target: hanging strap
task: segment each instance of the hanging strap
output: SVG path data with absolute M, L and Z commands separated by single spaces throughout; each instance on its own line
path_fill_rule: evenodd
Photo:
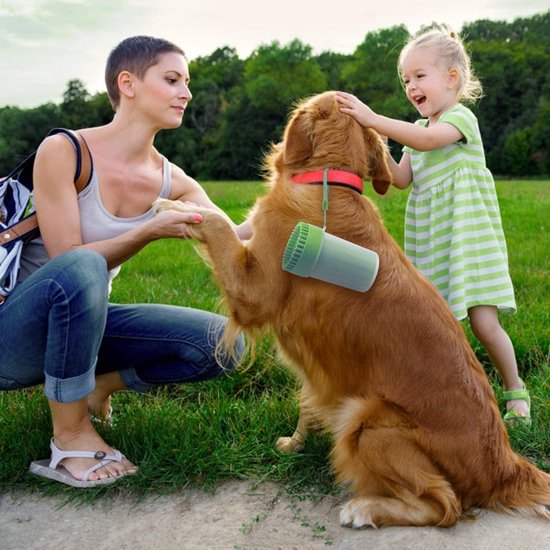
M 55 128 L 48 133 L 49 136 L 61 133 L 71 140 L 76 150 L 76 167 L 74 181 L 75 187 L 78 193 L 82 191 L 90 181 L 93 168 L 93 160 L 87 144 L 83 137 L 77 132 L 73 132 L 63 128 Z
M 323 174 L 323 199 L 322 203 L 323 213 L 323 231 L 327 230 L 326 229 L 326 221 L 328 209 L 328 194 L 329 190 L 327 174 L 329 169 L 324 169 Z

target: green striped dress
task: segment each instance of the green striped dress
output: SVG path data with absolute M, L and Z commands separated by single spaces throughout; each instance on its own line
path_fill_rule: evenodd
M 413 182 L 406 209 L 405 224 L 405 253 L 415 266 L 435 284 L 450 306 L 455 317 L 460 320 L 466 318 L 468 308 L 479 305 L 492 305 L 507 313 L 514 313 L 516 309 L 513 288 L 508 267 L 507 251 L 493 177 L 486 166 L 482 141 L 475 115 L 465 106 L 458 104 L 443 114 L 438 121 L 452 124 L 463 134 L 464 140 L 424 153 L 404 146 L 403 151 L 410 154 Z M 422 119 L 416 122 L 426 127 L 428 120 Z

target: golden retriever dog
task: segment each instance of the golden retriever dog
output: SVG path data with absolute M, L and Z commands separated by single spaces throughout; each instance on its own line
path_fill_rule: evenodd
M 451 526 L 472 506 L 550 518 L 550 477 L 513 452 L 489 382 L 461 327 L 434 286 L 416 270 L 387 231 L 372 201 L 341 180 L 330 184 L 326 231 L 378 253 L 380 262 L 377 278 L 368 292 L 359 292 L 309 277 L 301 277 L 281 269 L 286 243 L 299 220 L 323 227 L 323 186 L 298 183 L 292 181 L 327 168 L 356 175 L 351 181 L 371 179 L 376 190 L 384 194 L 390 182 L 384 143 L 374 131 L 362 128 L 352 117 L 340 112 L 333 91 L 303 100 L 293 111 L 282 140 L 266 157 L 270 190 L 258 200 L 250 216 L 254 236 L 242 243 L 226 219 L 217 212 L 178 202 L 159 200 L 154 204 L 157 210 L 172 208 L 202 214 L 203 221 L 189 228 L 193 237 L 203 243 L 230 312 L 229 339 L 241 330 L 251 334 L 262 327 L 273 330 L 283 358 L 293 367 L 302 383 L 302 416 L 295 434 L 277 442 L 280 449 L 293 450 L 303 445 L 309 419 L 317 419 L 333 436 L 331 460 L 338 482 L 348 485 L 353 497 L 344 506 L 339 517 L 342 525 L 356 527 L 392 525 Z

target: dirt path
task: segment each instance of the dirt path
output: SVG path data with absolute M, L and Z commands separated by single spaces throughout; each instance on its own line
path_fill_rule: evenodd
M 70 504 L 59 507 L 64 499 L 59 497 L 13 496 L 0 496 L 0 549 L 5 550 L 137 550 L 142 549 L 173 550 L 311 550 L 331 548 L 339 549 L 454 550 L 550 550 L 550 522 L 514 517 L 482 511 L 474 522 L 462 522 L 449 529 L 435 528 L 387 528 L 356 531 L 340 527 L 338 520 L 341 499 L 327 496 L 318 502 L 287 497 L 275 484 L 265 484 L 255 487 L 252 483 L 235 481 L 224 484 L 213 494 L 189 490 L 177 496 L 165 496 L 137 502 L 119 497 L 113 500 L 102 499 L 94 504 L 77 506 Z

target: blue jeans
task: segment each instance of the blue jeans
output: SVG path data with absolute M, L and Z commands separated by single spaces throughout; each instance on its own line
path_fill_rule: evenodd
M 209 312 L 174 306 L 150 304 L 123 305 L 108 303 L 108 272 L 105 259 L 95 252 L 79 249 L 55 257 L 18 285 L 0 309 L 0 391 L 18 389 L 44 383 L 44 392 L 49 399 L 59 402 L 72 402 L 88 396 L 95 387 L 95 375 L 118 371 L 127 388 L 138 391 L 145 391 L 157 385 L 205 380 L 230 372 L 242 355 L 244 344 L 242 337 L 236 342 L 234 359 L 228 357 L 223 363 L 216 358 L 215 350 L 226 324 L 226 318 Z

